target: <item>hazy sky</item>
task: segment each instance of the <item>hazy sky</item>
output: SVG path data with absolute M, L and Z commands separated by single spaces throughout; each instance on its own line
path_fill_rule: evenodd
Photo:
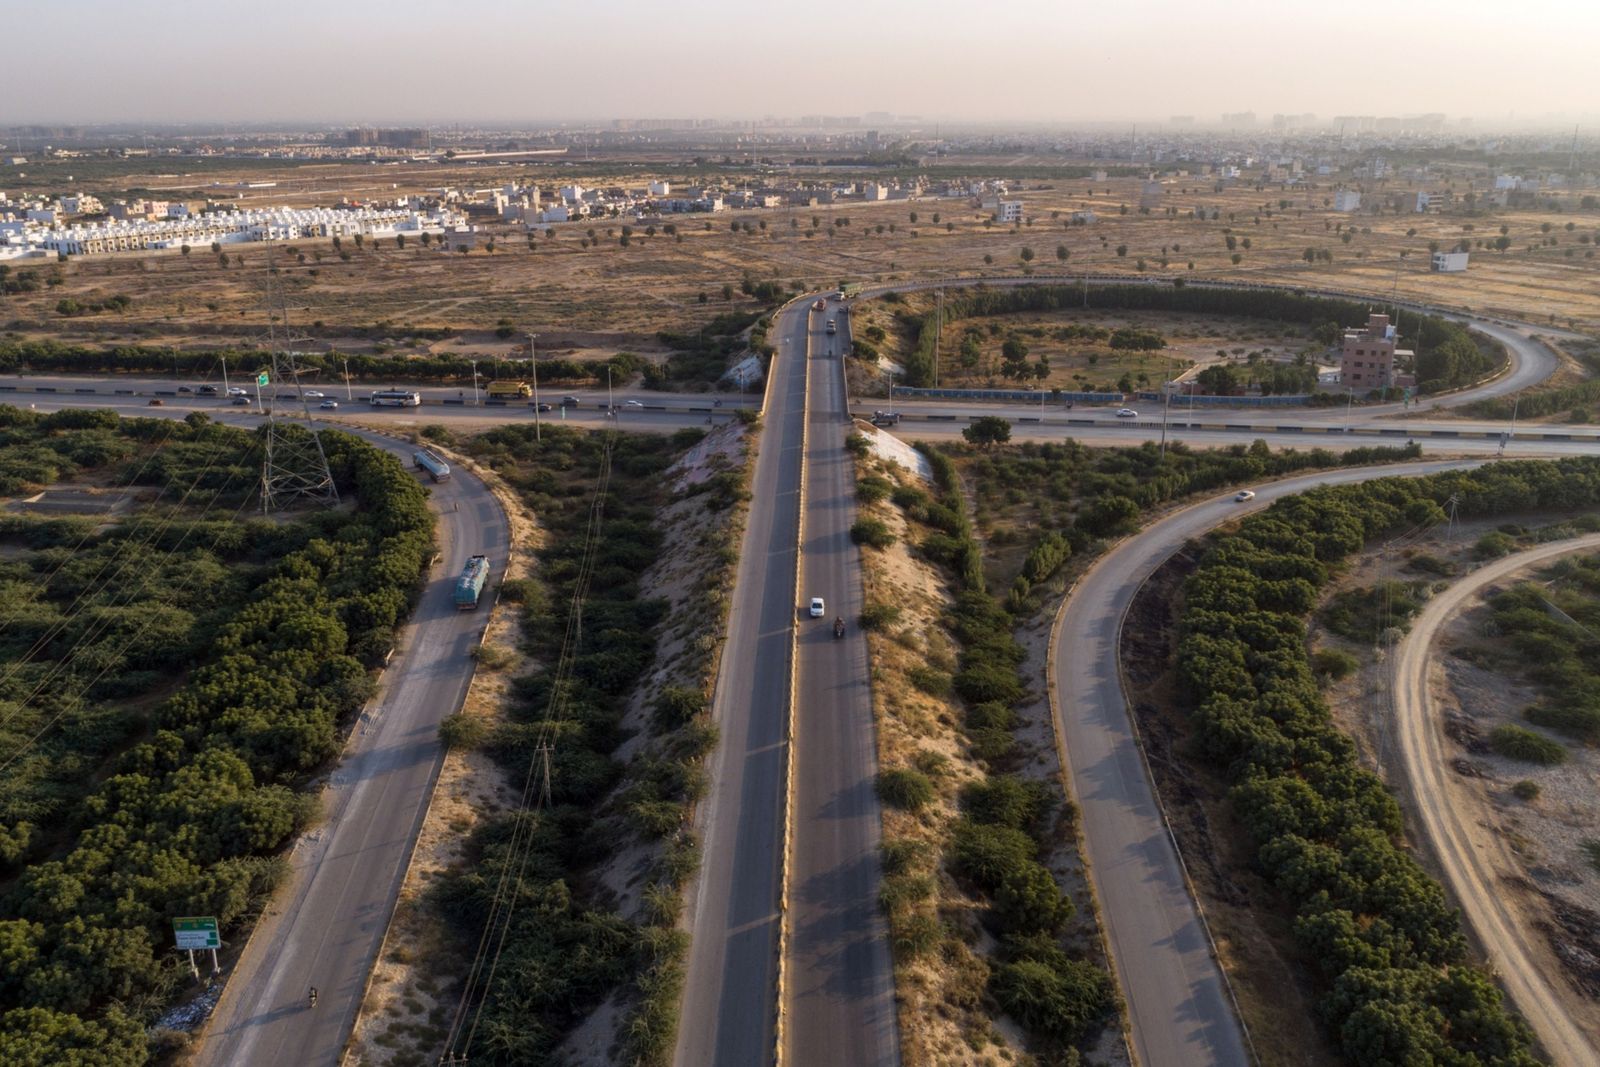
M 1086 4 L 1069 0 L 847 0 L 841 3 L 732 0 L 423 3 L 418 0 L 150 0 L 134 4 L 106 0 L 0 1 L 11 34 L 0 61 L 0 126 L 35 121 L 313 120 L 339 122 L 452 122 L 643 117 L 748 117 L 888 111 L 944 120 L 1028 121 L 1155 118 L 1189 113 L 1204 121 L 1230 111 L 1387 115 L 1438 111 L 1489 125 L 1553 115 L 1600 115 L 1600 4 L 1593 0 L 1220 0 L 1137 0 Z

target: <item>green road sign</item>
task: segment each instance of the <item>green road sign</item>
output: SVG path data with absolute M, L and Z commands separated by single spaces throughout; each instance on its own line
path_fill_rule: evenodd
M 183 950 L 216 949 L 220 947 L 219 924 L 215 917 L 182 917 L 173 919 L 173 926 L 178 949 Z
M 256 383 L 260 386 L 267 386 L 269 383 L 269 374 L 265 371 L 261 371 L 256 378 Z

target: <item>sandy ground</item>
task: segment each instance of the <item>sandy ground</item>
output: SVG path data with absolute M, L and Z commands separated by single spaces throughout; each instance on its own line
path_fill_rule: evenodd
M 269 263 L 279 266 L 292 324 L 354 341 L 379 336 L 405 345 L 410 331 L 426 326 L 485 332 L 506 318 L 521 332 L 593 331 L 651 337 L 659 329 L 693 329 L 724 309 L 722 287 L 748 276 L 809 284 L 1035 272 L 1140 273 L 1175 274 L 1333 288 L 1451 304 L 1492 314 L 1600 326 L 1600 260 L 1593 256 L 1600 211 L 1497 211 L 1480 216 L 1340 214 L 1322 205 L 1332 185 L 1286 191 L 1236 186 L 1219 192 L 1203 179 L 1178 180 L 1165 199 L 1177 215 L 1118 213 L 1120 205 L 1137 205 L 1140 181 L 1115 178 L 1091 191 L 1083 181 L 1026 182 L 1014 195 L 1026 205 L 1023 225 L 995 226 L 975 203 L 953 199 L 731 212 L 677 219 L 679 234 L 645 237 L 638 223 L 630 248 L 620 247 L 621 218 L 540 227 L 531 250 L 520 227 L 484 224 L 479 246 L 494 237 L 497 249 L 462 255 L 388 241 L 335 253 L 329 241 L 297 241 L 289 251 L 232 245 L 226 268 L 207 250 L 79 258 L 62 265 L 26 260 L 20 266 L 60 276 L 60 284 L 6 299 L 6 317 L 24 332 L 90 336 L 102 344 L 226 327 L 259 328 L 266 320 L 258 279 Z M 1493 238 L 1505 224 L 1514 247 L 1505 253 L 1476 251 L 1466 273 L 1434 275 L 1427 266 L 1429 244 Z M 62 297 L 90 303 L 121 293 L 134 301 L 126 310 L 66 318 L 55 311 Z M 331 168 L 315 193 L 325 203 L 374 179 L 346 168 Z M 392 195 L 436 186 L 449 177 L 437 171 L 410 179 L 396 173 Z M 1101 214 L 1092 226 L 1066 227 L 1066 213 L 1087 207 Z M 1307 247 L 1329 248 L 1334 262 L 1309 266 L 1301 257 Z M 1226 236 L 1252 240 L 1251 249 L 1227 250 Z M 1195 208 L 1221 212 L 1217 220 L 1192 218 Z M 517 177 L 517 167 L 494 172 L 497 183 Z M 735 291 L 733 309 L 754 306 Z M 733 222 L 750 223 L 751 233 L 731 232 Z M 630 171 L 623 184 L 638 185 L 644 177 Z M 1386 189 L 1404 195 L 1405 182 L 1391 182 Z M 1025 247 L 1038 256 L 1030 265 L 1021 258 Z M 1058 244 L 1069 252 L 1065 262 L 1054 258 Z M 1354 227 L 1349 244 L 1337 228 Z

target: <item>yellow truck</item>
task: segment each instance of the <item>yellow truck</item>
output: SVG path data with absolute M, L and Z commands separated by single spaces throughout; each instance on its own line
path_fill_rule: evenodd
M 532 389 L 527 383 L 519 381 L 496 381 L 489 384 L 487 391 L 488 396 L 495 398 L 525 398 L 532 395 Z

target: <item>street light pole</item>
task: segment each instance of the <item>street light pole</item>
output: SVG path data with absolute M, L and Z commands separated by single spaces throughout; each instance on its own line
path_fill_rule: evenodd
M 224 383 L 224 394 L 226 395 L 229 388 L 226 365 L 226 357 L 222 355 L 221 359 L 222 371 Z
M 541 419 L 539 405 L 539 394 L 537 376 L 536 349 L 536 334 L 530 333 L 530 359 L 534 408 L 536 436 L 536 442 L 541 441 Z
M 341 357 L 347 392 L 347 403 L 353 402 L 353 396 L 350 377 L 348 369 L 348 361 L 347 357 Z
M 1351 431 L 1351 419 L 1353 411 L 1353 387 L 1347 387 L 1347 415 L 1345 423 L 1344 432 L 1348 435 Z
M 474 406 L 479 406 L 478 374 L 476 366 L 476 359 L 470 361 L 473 375 L 474 401 Z
M 1164 460 L 1166 446 L 1168 426 L 1168 417 L 1170 409 L 1171 383 L 1167 381 L 1164 385 L 1164 401 L 1161 439 L 1160 444 L 1160 458 Z

